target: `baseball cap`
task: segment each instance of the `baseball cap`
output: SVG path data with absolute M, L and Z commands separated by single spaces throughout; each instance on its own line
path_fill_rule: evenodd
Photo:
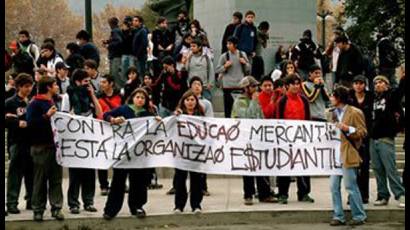
M 242 88 L 244 88 L 248 86 L 252 86 L 259 85 L 259 83 L 254 77 L 250 76 L 246 76 L 239 82 L 239 86 Z
M 366 79 L 367 80 L 365 76 L 358 74 L 360 75 L 357 75 L 354 77 L 352 82 L 355 82 L 359 81 L 365 83 L 366 83 Z
M 58 62 L 57 64 L 56 62 L 55 69 L 66 69 L 70 68 L 68 65 L 63 62 Z

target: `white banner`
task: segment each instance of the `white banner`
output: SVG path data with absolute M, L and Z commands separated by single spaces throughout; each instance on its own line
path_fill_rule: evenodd
M 340 132 L 333 124 L 325 122 L 263 119 L 234 119 L 201 117 L 180 115 L 168 117 L 159 122 L 152 117 L 137 118 L 128 120 L 120 125 L 113 125 L 104 121 L 58 112 L 52 118 L 52 125 L 57 152 L 57 162 L 64 167 L 71 167 L 105 169 L 112 167 L 117 168 L 145 168 L 168 167 L 211 174 L 240 175 L 292 176 L 303 175 L 323 175 L 342 174 L 340 160 Z

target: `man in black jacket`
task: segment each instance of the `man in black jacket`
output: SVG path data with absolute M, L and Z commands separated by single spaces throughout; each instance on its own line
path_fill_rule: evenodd
M 234 34 L 236 27 L 242 23 L 242 19 L 243 17 L 242 13 L 237 11 L 232 15 L 232 23 L 229 24 L 225 29 L 222 40 L 222 49 L 221 53 L 225 53 L 227 50 L 227 42 L 228 38 Z
M 93 59 L 97 64 L 97 68 L 99 66 L 100 62 L 100 54 L 98 48 L 91 42 L 90 41 L 91 37 L 87 31 L 83 30 L 82 30 L 77 33 L 76 38 L 79 43 L 80 47 L 80 52 L 84 59 L 85 60 L 89 59 Z
M 378 62 L 378 74 L 386 76 L 390 82 L 391 87 L 393 88 L 397 87 L 397 82 L 395 72 L 396 67 L 399 65 L 399 58 L 398 53 L 391 40 L 387 36 L 387 31 L 382 31 L 377 34 L 377 39 L 378 41 L 376 49 L 376 55 Z
M 124 87 L 125 83 L 127 80 L 126 78 L 122 78 L 120 74 L 121 63 L 122 49 L 121 50 L 122 46 L 123 39 L 122 32 L 118 25 L 119 21 L 117 17 L 113 17 L 108 20 L 108 23 L 111 29 L 110 38 L 107 40 L 103 41 L 103 43 L 108 50 L 108 55 L 110 66 L 110 75 L 114 77 L 116 85 L 120 87 L 120 88 Z
M 336 83 L 339 83 L 349 88 L 352 88 L 352 81 L 355 75 L 363 74 L 364 67 L 363 69 L 363 59 L 362 55 L 360 51 L 356 45 L 350 42 L 346 35 L 343 34 L 335 38 L 335 42 L 337 46 L 340 50 L 340 54 L 338 59 L 336 73 Z
M 374 171 L 377 183 L 377 198 L 374 204 L 376 206 L 380 206 L 387 205 L 390 197 L 390 192 L 387 186 L 387 178 L 389 181 L 389 186 L 399 204 L 399 207 L 404 208 L 405 206 L 405 190 L 401 182 L 401 179 L 397 171 L 395 151 L 395 143 L 394 138 L 402 125 L 403 111 L 400 104 L 402 96 L 404 95 L 405 80 L 404 76 L 400 81 L 399 87 L 394 89 L 390 88 L 388 78 L 379 74 L 374 80 L 375 97 L 373 105 L 372 123 L 372 127 L 370 135 L 370 149 L 373 171 Z
M 25 198 L 27 202 L 26 209 L 31 209 L 31 200 L 33 181 L 33 176 L 32 172 L 33 168 L 33 163 L 30 154 L 30 146 L 27 142 L 28 136 L 26 117 L 26 109 L 29 100 L 28 97 L 31 92 L 33 85 L 33 80 L 31 76 L 22 72 L 16 77 L 15 82 L 17 90 L 17 93 L 13 96 L 5 101 L 5 117 L 6 127 L 8 130 L 8 150 L 10 163 L 7 178 L 7 209 L 9 213 L 16 214 L 21 213 L 17 207 L 21 184 L 23 177 L 24 179 L 26 190 L 26 194 Z
M 297 67 L 300 75 L 302 78 L 302 80 L 307 80 L 309 76 L 309 69 L 314 63 L 315 65 L 315 58 L 320 58 L 321 55 L 318 49 L 318 46 L 313 42 L 312 37 L 312 33 L 310 29 L 303 31 L 303 35 L 299 42 L 292 51 L 291 60 L 297 63 Z
M 133 18 L 132 25 L 134 29 L 133 32 L 132 53 L 136 59 L 136 66 L 138 70 L 138 75 L 140 79 L 141 83 L 143 81 L 143 77 L 145 73 L 146 67 L 147 58 L 148 36 L 148 29 L 145 27 L 143 18 L 140 16 L 134 16 Z

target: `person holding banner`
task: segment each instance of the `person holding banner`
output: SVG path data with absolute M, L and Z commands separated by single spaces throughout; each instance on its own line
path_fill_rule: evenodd
M 114 218 L 118 213 L 121 210 L 124 198 L 125 188 L 125 183 L 128 175 L 129 177 L 129 189 L 128 204 L 131 214 L 135 215 L 139 218 L 143 218 L 147 215 L 142 206 L 147 203 L 147 192 L 149 181 L 149 169 L 128 169 L 114 168 L 110 191 L 105 205 L 103 217 L 108 220 Z M 154 116 L 154 111 L 149 101 L 149 96 L 145 89 L 137 88 L 130 96 L 128 100 L 132 100 L 132 103 L 126 102 L 126 104 L 103 114 L 103 119 L 114 125 L 118 125 L 125 122 L 125 120 L 139 117 Z M 160 117 L 156 116 L 157 121 L 161 121 Z
M 260 119 L 264 117 L 262 110 L 259 103 L 259 95 L 257 89 L 259 82 L 255 80 L 252 76 L 245 76 L 239 83 L 240 87 L 243 89 L 243 93 L 234 101 L 231 114 L 232 118 L 245 118 Z M 256 179 L 258 193 L 258 197 L 260 202 L 267 202 L 272 203 L 277 201 L 273 196 L 271 191 L 269 177 L 265 177 L 243 176 L 243 185 L 244 193 L 245 205 L 252 205 L 253 203 L 252 199 L 255 194 L 255 188 L 254 184 Z
M 186 204 L 188 196 L 186 185 L 186 180 L 189 172 L 190 178 L 190 202 L 192 210 L 195 214 L 200 214 L 202 211 L 201 204 L 203 197 L 203 180 L 202 178 L 203 174 L 197 172 L 181 170 L 176 168 L 174 178 L 175 194 L 175 198 L 174 202 L 175 204 L 174 213 L 177 214 L 182 213 Z M 183 114 L 194 116 L 204 116 L 205 114 L 204 107 L 200 103 L 198 98 L 192 90 L 188 90 L 188 91 L 184 93 L 179 102 L 177 108 L 175 112 L 176 115 Z
M 342 202 L 340 184 L 343 176 L 345 188 L 348 193 L 349 202 L 352 214 L 352 219 L 349 223 L 349 225 L 361 225 L 365 223 L 367 217 L 364 209 L 361 194 L 357 182 L 357 170 L 362 162 L 359 152 L 361 144 L 367 134 L 365 119 L 363 112 L 359 109 L 353 106 L 347 105 L 349 98 L 349 89 L 343 86 L 339 86 L 334 89 L 333 95 L 330 98 L 332 104 L 335 108 L 333 112 L 333 122 L 337 122 L 335 126 L 341 130 L 341 154 L 340 156 L 342 165 L 343 175 L 330 175 L 330 187 L 332 195 L 333 211 L 333 218 L 330 223 L 331 226 L 337 226 L 346 224 Z
M 301 95 L 301 79 L 295 74 L 289 74 L 285 79 L 285 83 L 287 90 L 286 94 L 280 98 L 277 104 L 277 113 L 276 117 L 279 119 L 302 120 L 310 120 L 310 114 L 309 101 L 305 97 Z M 298 190 L 297 194 L 298 198 L 298 201 L 305 202 L 309 202 L 313 203 L 314 199 L 309 196 L 311 190 L 310 185 L 310 176 L 298 176 L 297 179 L 297 184 Z M 278 176 L 277 179 L 279 197 L 278 198 L 279 203 L 284 204 L 288 204 L 288 195 L 291 179 L 289 176 Z

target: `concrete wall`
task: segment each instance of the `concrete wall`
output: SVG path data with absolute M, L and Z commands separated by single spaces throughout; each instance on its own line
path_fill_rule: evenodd
M 291 44 L 297 43 L 302 34 L 305 29 L 310 29 L 312 32 L 312 37 L 316 38 L 316 1 L 314 0 L 221 0 L 194 0 L 194 18 L 198 19 L 208 35 L 212 47 L 215 51 L 215 58 L 214 63 L 216 64 L 220 55 L 222 35 L 226 26 L 231 20 L 233 12 L 239 11 L 244 14 L 248 10 L 253 10 L 256 14 L 255 24 L 256 26 L 262 21 L 268 21 L 270 24 L 270 38 L 268 45 L 263 54 L 265 62 L 265 71 L 266 73 L 273 69 L 274 65 L 274 54 L 279 44 L 283 44 L 286 49 Z

